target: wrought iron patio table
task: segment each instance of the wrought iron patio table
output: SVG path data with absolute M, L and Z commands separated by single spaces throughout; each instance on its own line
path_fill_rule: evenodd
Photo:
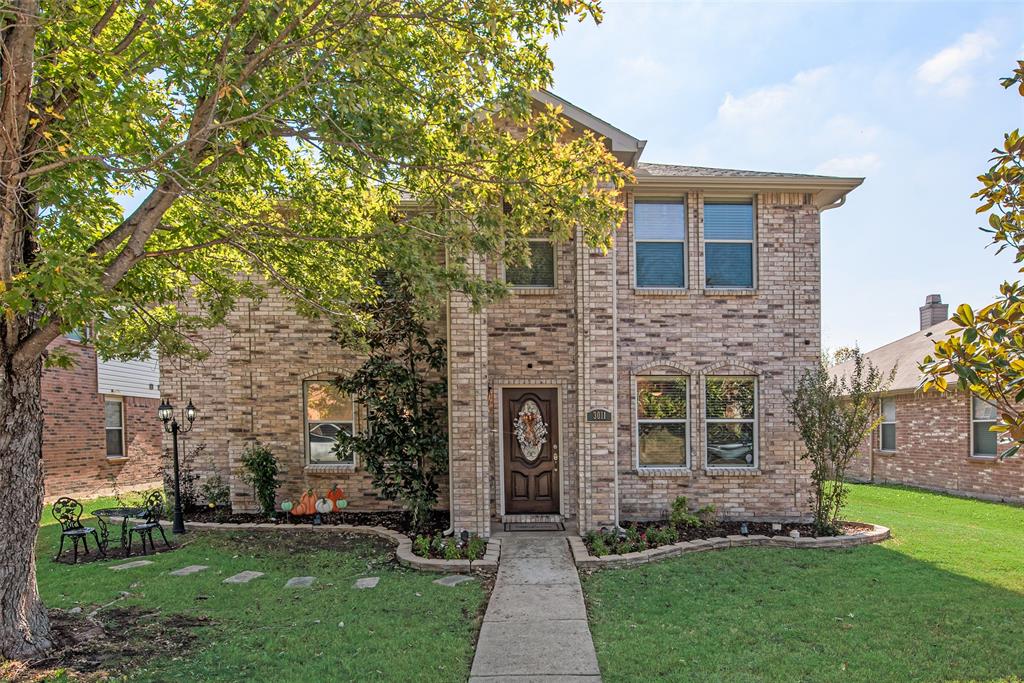
M 109 536 L 108 523 L 113 523 L 112 519 L 121 518 L 121 535 L 120 540 L 122 551 L 127 554 L 130 524 L 132 520 L 142 521 L 146 515 L 146 507 L 113 507 L 94 510 L 92 514 L 99 520 L 101 542 L 105 550 L 108 544 Z

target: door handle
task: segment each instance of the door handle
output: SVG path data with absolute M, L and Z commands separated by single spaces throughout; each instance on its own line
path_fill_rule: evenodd
M 558 448 L 557 444 L 553 444 L 552 447 L 553 458 L 553 462 L 557 465 L 559 461 Z

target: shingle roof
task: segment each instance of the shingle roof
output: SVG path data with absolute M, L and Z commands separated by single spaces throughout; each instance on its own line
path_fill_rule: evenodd
M 932 353 L 934 346 L 933 341 L 945 338 L 947 332 L 955 328 L 954 324 L 947 320 L 863 354 L 873 365 L 886 374 L 896 367 L 896 375 L 888 391 L 914 390 L 919 386 L 922 376 L 917 366 L 926 356 Z M 830 371 L 834 377 L 847 377 L 852 370 L 853 364 L 851 360 L 832 367 Z
M 682 165 L 651 163 L 641 162 L 636 167 L 636 176 L 699 177 L 774 178 L 812 179 L 834 178 L 830 176 L 775 172 L 770 172 Z

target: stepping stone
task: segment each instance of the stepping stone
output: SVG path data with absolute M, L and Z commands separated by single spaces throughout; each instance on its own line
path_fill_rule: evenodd
M 371 589 L 377 586 L 379 581 L 379 577 L 367 577 L 365 578 L 360 578 L 354 583 L 353 587 L 357 589 Z
M 243 584 L 260 577 L 264 575 L 262 572 L 250 571 L 246 570 L 223 580 L 223 583 L 234 584 Z
M 300 588 L 311 587 L 317 577 L 309 576 L 302 576 L 300 577 L 294 577 L 288 580 L 284 588 Z
M 464 583 L 474 581 L 473 577 L 465 575 L 451 575 L 432 581 L 436 584 L 448 587 L 453 587 Z
M 175 576 L 185 576 L 201 572 L 202 571 L 208 569 L 208 566 L 200 565 L 191 565 L 170 572 L 170 575 Z
M 109 567 L 112 570 L 118 571 L 137 568 L 153 564 L 153 562 L 148 560 L 137 560 Z

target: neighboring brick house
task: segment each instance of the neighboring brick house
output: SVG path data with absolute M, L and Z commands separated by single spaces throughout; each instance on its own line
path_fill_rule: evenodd
M 799 460 L 801 446 L 787 414 L 786 395 L 801 372 L 815 363 L 820 353 L 820 212 L 840 205 L 862 179 L 638 163 L 645 143 L 546 92 L 537 99 L 559 105 L 575 127 L 595 131 L 622 162 L 634 168 L 637 182 L 625 190 L 626 218 L 616 231 L 614 247 L 606 253 L 587 247 L 580 234 L 561 245 L 538 239 L 531 242 L 532 267 L 509 269 L 477 257 L 467 265 L 474 273 L 507 280 L 512 289 L 506 300 L 476 311 L 464 294 L 451 294 L 445 318 L 449 351 L 450 505 L 453 527 L 486 535 L 500 521 L 568 521 L 585 530 L 615 524 L 618 520 L 664 516 L 676 495 L 687 495 L 694 505 L 714 504 L 724 516 L 771 519 L 804 517 L 808 509 L 808 466 Z M 212 354 L 200 364 L 179 368 L 163 363 L 164 389 L 177 403 L 193 399 L 202 416 L 187 439 L 207 446 L 211 470 L 231 479 L 233 506 L 252 507 L 251 491 L 238 479 L 239 458 L 247 444 L 257 439 L 273 448 L 285 470 L 280 497 L 295 498 L 307 486 L 323 491 L 336 481 L 348 492 L 353 509 L 383 508 L 359 463 L 332 461 L 328 446 L 337 431 L 363 428 L 364 415 L 323 381 L 357 367 L 362 359 L 331 343 L 327 324 L 298 316 L 283 296 L 275 295 L 240 308 L 205 341 Z
M 909 485 L 979 498 L 1024 503 L 1024 457 L 1017 456 L 1000 460 L 997 454 L 1005 449 L 989 429 L 997 419 L 995 408 L 961 391 L 923 393 L 917 390 L 922 378 L 917 364 L 933 351 L 933 342 L 955 327 L 948 319 L 948 308 L 939 295 L 929 295 L 920 310 L 920 331 L 864 354 L 873 364 L 886 373 L 896 367 L 896 375 L 889 389 L 879 397 L 879 409 L 883 422 L 865 443 L 851 464 L 850 475 L 853 480 Z M 850 370 L 850 361 L 833 367 L 833 373 L 844 377 Z
M 63 350 L 75 358 L 75 365 L 71 369 L 49 368 L 44 371 L 41 384 L 44 427 L 42 443 L 45 495 L 47 502 L 66 495 L 81 498 L 155 487 L 161 484 L 160 467 L 162 426 L 156 413 L 159 403 L 159 369 L 157 360 L 126 362 L 99 360 L 93 347 L 76 334 L 54 340 L 49 348 Z

